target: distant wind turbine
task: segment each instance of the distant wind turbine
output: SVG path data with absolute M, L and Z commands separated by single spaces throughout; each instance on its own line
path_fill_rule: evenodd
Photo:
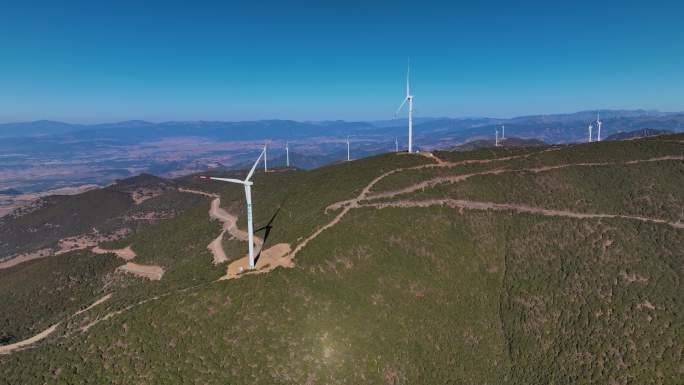
M 592 141 L 592 131 L 593 127 L 591 123 L 590 123 L 588 127 L 588 142 L 591 143 Z
M 398 138 L 396 136 L 395 139 L 395 152 L 399 152 Z
M 395 113 L 395 117 L 401 110 L 408 100 L 408 153 L 412 153 L 412 143 L 413 145 L 412 136 L 412 125 L 413 127 L 412 116 L 414 111 L 413 108 L 413 96 L 410 92 L 410 62 L 407 68 L 406 97 L 399 107 Z
M 597 118 L 596 122 L 597 126 L 597 141 L 601 141 L 601 131 L 602 123 L 600 120 L 600 112 L 597 112 Z
M 347 148 L 347 161 L 350 161 L 350 143 L 348 135 L 346 140 Z
M 254 184 L 250 180 L 258 164 L 263 156 L 266 161 L 266 144 L 264 148 L 245 179 L 244 180 L 228 178 L 211 177 L 201 176 L 201 178 L 227 182 L 241 184 L 244 186 L 247 209 L 249 256 L 249 269 L 254 269 L 255 265 L 254 256 L 253 227 L 252 209 L 251 190 L 251 186 Z
M 286 140 L 285 148 L 286 152 L 286 167 L 288 168 L 290 167 L 289 156 L 289 144 Z
M 502 132 L 501 139 L 504 140 L 505 138 L 505 125 L 502 125 Z
M 499 132 L 498 129 L 495 128 L 495 147 L 498 147 L 499 145 L 499 135 L 498 137 Z
M 267 166 L 267 146 L 268 142 L 265 142 L 264 145 L 263 155 L 264 157 L 264 172 L 266 172 L 268 171 Z

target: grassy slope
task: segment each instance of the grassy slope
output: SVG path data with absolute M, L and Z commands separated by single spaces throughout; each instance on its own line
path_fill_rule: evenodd
M 440 208 L 353 209 L 337 226 L 321 234 L 297 255 L 296 267 L 232 281 L 211 283 L 225 268 L 211 266 L 206 244 L 218 234 L 218 224 L 207 221 L 207 202 L 177 217 L 147 228 L 130 240 L 142 261 L 160 263 L 170 271 L 160 283 L 138 282 L 86 317 L 93 318 L 149 298 L 156 298 L 93 327 L 90 331 L 62 338 L 64 331 L 33 349 L 0 357 L 0 383 L 307 383 L 453 383 L 486 384 L 681 383 L 683 338 L 676 333 L 684 327 L 682 291 L 684 232 L 665 226 L 630 221 L 553 218 L 505 212 L 462 211 Z M 266 224 L 280 206 L 268 243 L 294 242 L 334 216 L 321 211 L 332 202 L 355 197 L 364 185 L 384 170 L 430 160 L 389 155 L 307 172 L 257 174 L 255 193 L 255 223 Z M 545 174 L 543 183 L 524 173 L 494 175 L 505 183 L 479 176 L 457 185 L 430 189 L 410 197 L 444 196 L 501 199 L 528 197 L 540 205 L 569 204 L 573 201 L 539 200 L 538 188 L 573 181 L 569 196 L 578 201 L 597 201 L 595 210 L 632 211 L 615 184 L 636 188 L 643 179 L 656 186 L 649 193 L 671 194 L 666 209 L 639 203 L 633 206 L 654 215 L 682 212 L 683 200 L 675 178 L 681 174 L 681 162 L 671 161 L 665 168 L 650 164 L 603 170 L 589 168 L 577 177 L 561 169 Z M 679 144 L 660 140 L 570 147 L 504 163 L 511 168 L 607 159 L 638 159 L 666 154 L 681 155 Z M 242 191 L 238 187 L 209 185 L 222 194 L 223 204 L 240 214 L 240 226 L 244 228 Z M 507 156 L 525 149 L 500 149 L 439 155 L 454 160 Z M 379 190 L 404 186 L 420 179 L 420 174 L 394 174 Z M 229 253 L 244 255 L 244 244 L 229 242 Z M 449 172 L 472 172 L 460 167 Z M 427 178 L 442 172 L 428 171 Z

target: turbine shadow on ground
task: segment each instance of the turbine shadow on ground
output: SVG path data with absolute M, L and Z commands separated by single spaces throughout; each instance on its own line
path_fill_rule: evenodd
M 255 263 L 258 261 L 265 246 L 270 233 L 273 227 L 272 224 L 279 213 L 283 204 L 281 203 L 276 210 L 266 225 L 259 228 L 254 231 L 255 234 L 263 230 L 264 231 L 262 246 L 258 253 L 255 257 Z

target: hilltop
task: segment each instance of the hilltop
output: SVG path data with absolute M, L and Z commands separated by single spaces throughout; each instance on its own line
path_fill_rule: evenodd
M 253 191 L 254 218 L 263 256 L 279 267 L 262 265 L 260 274 L 228 276 L 229 266 L 246 255 L 244 194 L 240 186 L 207 181 L 191 175 L 173 180 L 144 176 L 69 197 L 47 198 L 45 206 L 0 223 L 3 255 L 51 247 L 94 226 L 115 232 L 119 223 L 130 229 L 124 235 L 86 247 L 24 262 L 0 270 L 0 331 L 0 384 L 89 383 L 385 384 L 572 384 L 681 383 L 683 367 L 684 287 L 684 133 L 638 140 L 527 147 L 503 147 L 415 154 L 389 153 L 304 171 L 295 169 L 255 174 Z M 124 219 L 147 209 L 170 214 L 130 227 Z M 130 265 L 161 269 L 142 276 L 128 274 Z M 213 171 L 211 175 L 241 177 L 245 171 Z M 219 247 L 226 257 L 216 259 Z
M 668 130 L 662 130 L 646 128 L 644 129 L 637 130 L 626 132 L 621 132 L 610 135 L 604 140 L 623 140 L 636 139 L 654 136 L 665 135 L 670 135 L 675 132 Z
M 535 139 L 528 139 L 513 137 L 509 138 L 501 139 L 500 146 L 503 147 L 533 147 L 546 145 L 543 141 Z M 475 150 L 495 147 L 496 143 L 494 139 L 490 140 L 483 139 L 468 142 L 457 146 L 452 149 L 455 151 L 470 151 Z

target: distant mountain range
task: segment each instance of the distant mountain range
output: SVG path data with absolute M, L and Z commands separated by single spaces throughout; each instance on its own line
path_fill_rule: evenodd
M 406 119 L 378 121 L 311 121 L 271 120 L 228 122 L 216 121 L 175 121 L 155 123 L 137 120 L 97 124 L 74 124 L 44 120 L 32 122 L 0 124 L 0 190 L 35 193 L 68 187 L 106 185 L 117 179 L 127 178 L 144 172 L 166 177 L 175 177 L 212 169 L 239 169 L 251 164 L 265 141 L 270 141 L 269 156 L 274 167 L 284 167 L 284 142 L 290 141 L 291 166 L 304 169 L 320 167 L 346 158 L 345 137 L 351 137 L 351 157 L 357 159 L 381 153 L 395 151 L 395 139 L 401 151 L 406 149 Z M 521 145 L 570 143 L 586 141 L 587 126 L 596 119 L 596 111 L 582 111 L 568 114 L 534 115 L 506 119 L 482 117 L 450 118 L 419 117 L 414 120 L 414 148 L 423 151 L 436 149 L 473 148 L 492 145 L 495 131 L 505 125 L 506 136 L 520 141 Z M 604 138 L 625 132 L 658 132 L 663 131 L 680 132 L 684 130 L 684 113 L 668 113 L 646 110 L 600 110 Z M 512 140 L 505 145 L 515 145 Z
M 106 140 L 120 144 L 137 143 L 143 141 L 177 137 L 201 137 L 217 140 L 289 140 L 313 137 L 340 137 L 347 136 L 401 138 L 405 136 L 406 119 L 378 121 L 335 121 L 303 122 L 288 120 L 269 120 L 226 122 L 222 121 L 173 121 L 156 123 L 137 120 L 97 124 L 74 124 L 45 120 L 30 122 L 0 124 L 0 138 L 56 137 L 81 141 L 88 140 Z M 414 119 L 416 143 L 426 148 L 439 147 L 442 141 L 447 140 L 462 143 L 470 140 L 493 136 L 494 128 L 504 124 L 508 133 L 517 137 L 538 139 L 548 143 L 564 143 L 580 141 L 585 137 L 587 124 L 596 119 L 596 111 L 582 111 L 577 113 L 524 116 L 506 119 L 496 118 L 437 118 L 423 117 Z M 662 112 L 651 110 L 600 110 L 605 134 L 609 135 L 620 132 L 642 129 L 669 130 L 675 132 L 684 131 L 684 112 Z

